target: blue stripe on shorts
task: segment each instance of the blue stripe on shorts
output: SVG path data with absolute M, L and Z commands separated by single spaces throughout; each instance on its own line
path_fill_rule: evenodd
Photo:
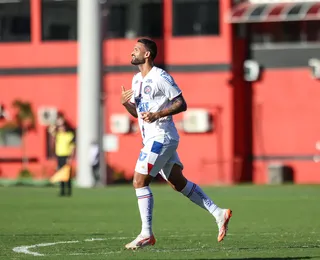
M 154 141 L 152 146 L 151 148 L 151 152 L 155 153 L 156 154 L 160 154 L 161 150 L 163 146 L 163 143 L 157 142 L 158 141 Z

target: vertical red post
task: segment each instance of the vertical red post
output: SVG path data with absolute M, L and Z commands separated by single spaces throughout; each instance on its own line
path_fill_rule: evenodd
M 252 126 L 252 86 L 251 82 L 246 82 L 244 79 L 244 70 L 243 65 L 245 60 L 249 58 L 250 54 L 250 50 L 249 29 L 247 25 L 240 25 L 242 28 L 236 28 L 238 25 L 233 25 L 231 41 L 232 61 L 232 82 L 231 84 L 233 88 L 233 178 L 235 182 L 252 182 L 252 159 L 251 161 L 253 147 Z M 242 29 L 242 33 L 238 31 Z
M 164 55 L 164 64 L 168 64 L 167 59 L 168 49 L 171 37 L 172 37 L 172 19 L 173 15 L 172 0 L 164 0 L 163 3 L 163 33 L 164 51 L 163 49 Z
M 41 0 L 30 0 L 30 4 L 31 22 L 31 40 L 32 44 L 39 44 L 41 41 Z

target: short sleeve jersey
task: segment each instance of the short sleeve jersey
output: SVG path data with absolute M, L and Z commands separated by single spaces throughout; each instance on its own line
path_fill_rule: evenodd
M 164 70 L 154 66 L 144 78 L 142 76 L 140 72 L 133 77 L 132 84 L 133 95 L 130 102 L 135 103 L 137 111 L 140 130 L 144 143 L 150 139 L 160 135 L 164 135 L 166 141 L 172 139 L 178 141 L 179 137 L 177 130 L 173 121 L 172 116 L 169 116 L 161 118 L 152 123 L 148 123 L 142 120 L 141 116 L 141 112 L 158 112 L 170 106 L 173 99 L 181 94 L 181 91 L 171 76 Z
M 72 153 L 74 146 L 74 134 L 72 131 L 68 131 L 64 132 L 59 131 L 58 133 L 57 131 L 55 142 L 55 152 L 57 156 L 70 156 Z

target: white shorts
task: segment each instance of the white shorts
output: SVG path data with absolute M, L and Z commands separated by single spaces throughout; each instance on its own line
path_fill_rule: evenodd
M 171 171 L 174 164 L 179 164 L 183 169 L 183 166 L 180 160 L 176 150 L 178 146 L 178 141 L 170 141 L 170 143 L 166 144 L 163 143 L 163 139 L 159 138 L 150 139 L 141 150 L 139 157 L 136 164 L 135 171 L 142 174 L 146 175 L 150 175 L 154 177 L 159 173 L 167 181 Z

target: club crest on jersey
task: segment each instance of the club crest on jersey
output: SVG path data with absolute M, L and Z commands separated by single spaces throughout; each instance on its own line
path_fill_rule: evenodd
M 151 93 L 151 86 L 148 85 L 144 87 L 144 93 L 148 95 L 149 94 Z

